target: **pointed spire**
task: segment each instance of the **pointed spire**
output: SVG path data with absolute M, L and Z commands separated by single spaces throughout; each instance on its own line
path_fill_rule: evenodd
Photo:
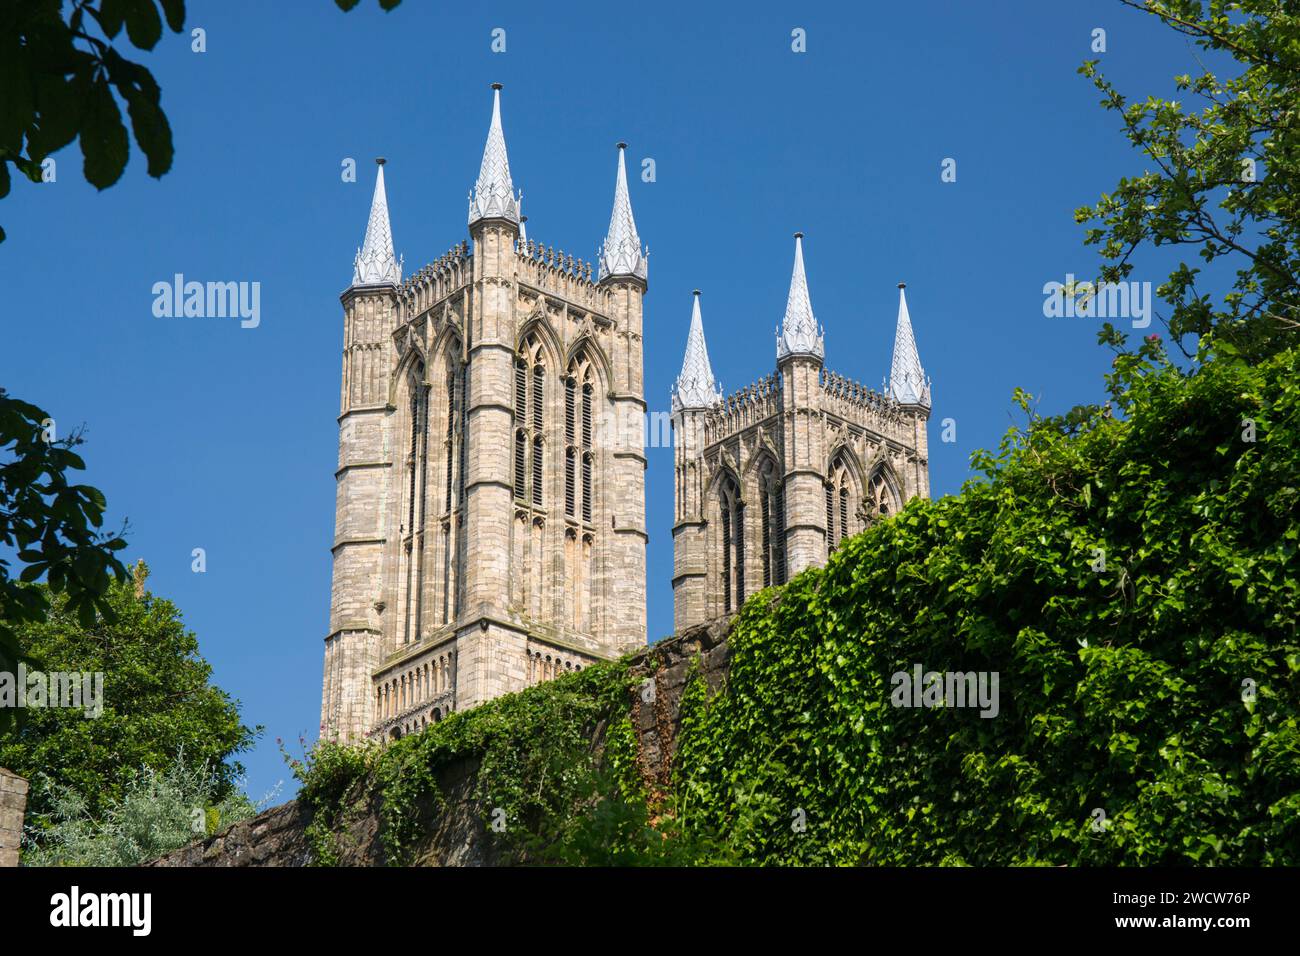
M 701 409 L 710 407 L 721 401 L 721 394 L 713 375 L 707 352 L 700 309 L 700 291 L 695 289 L 693 308 L 684 360 L 681 372 L 672 387 L 672 408 L 674 412 L 686 409 Z
M 401 265 L 395 258 L 386 194 L 383 169 L 386 159 L 376 158 L 378 169 L 371 210 L 362 247 L 358 250 L 354 263 L 354 275 L 351 286 L 385 284 L 401 284 Z
M 624 154 L 627 144 L 622 142 L 616 144 L 619 151 L 615 195 L 607 236 L 598 252 L 598 281 L 608 277 L 631 276 L 646 280 L 648 269 L 648 253 L 643 253 L 632 211 L 626 177 Z
M 526 216 L 520 216 L 519 237 L 519 242 L 521 246 L 527 242 L 526 221 L 527 223 L 528 217 Z
M 493 111 L 478 178 L 470 199 L 468 220 L 470 225 L 482 219 L 493 218 L 503 219 L 519 224 L 521 197 L 515 197 L 500 114 L 500 96 L 501 84 L 493 83 Z
M 801 354 L 824 358 L 824 333 L 818 327 L 811 306 L 805 273 L 802 249 L 802 233 L 797 231 L 794 235 L 796 244 L 794 265 L 783 324 L 777 338 L 777 353 L 778 361 L 790 355 Z
M 891 396 L 901 404 L 930 407 L 930 384 L 926 379 L 919 356 L 905 296 L 905 283 L 899 282 L 899 307 L 888 391 Z

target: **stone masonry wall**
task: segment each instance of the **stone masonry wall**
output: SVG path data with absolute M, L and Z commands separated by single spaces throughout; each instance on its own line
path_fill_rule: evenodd
M 0 767 L 0 867 L 14 867 L 18 865 L 19 853 L 29 785 L 26 780 Z
M 728 626 L 722 622 L 699 625 L 642 651 L 632 660 L 632 674 L 654 682 L 654 694 L 637 694 L 629 706 L 639 745 L 641 773 L 651 789 L 668 787 L 680 726 L 680 703 L 692 660 L 698 655 L 701 675 L 713 693 L 721 688 L 727 677 L 730 657 L 726 639 Z M 310 821 L 304 808 L 295 800 L 234 825 L 222 833 L 166 855 L 148 865 L 155 866 L 304 866 L 312 859 L 305 830 Z M 482 809 L 472 800 L 478 762 L 465 759 L 440 769 L 437 781 L 447 803 L 445 812 L 428 814 L 429 826 L 416 855 L 420 865 L 442 866 L 497 864 L 482 822 Z M 347 832 L 341 841 L 340 864 L 352 866 L 376 866 L 385 864 L 379 833 L 380 808 L 374 800 L 353 815 Z

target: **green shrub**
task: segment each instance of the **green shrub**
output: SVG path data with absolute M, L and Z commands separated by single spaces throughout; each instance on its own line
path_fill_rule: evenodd
M 940 501 L 913 500 L 898 516 L 845 543 L 824 568 L 797 576 L 773 608 L 763 596 L 746 604 L 730 636 L 733 657 L 728 692 L 705 706 L 684 731 L 678 778 L 691 795 L 687 825 L 733 833 L 761 793 L 764 826 L 746 826 L 738 847 L 750 862 L 921 864 L 1300 864 L 1300 564 L 1295 553 L 1300 529 L 1300 350 L 1285 351 L 1259 367 L 1220 358 L 1187 375 L 1163 362 L 1157 345 L 1118 359 L 1111 390 L 1123 418 L 1106 408 L 1082 408 L 1009 434 L 998 454 L 979 457 L 987 477 Z M 988 671 L 1000 674 L 1000 713 L 983 719 L 976 709 L 893 707 L 890 676 L 920 663 L 926 671 Z
M 87 801 L 78 789 L 38 777 L 38 783 L 48 789 L 47 800 L 53 810 L 46 826 L 38 832 L 29 830 L 22 860 L 27 866 L 136 866 L 206 836 L 211 836 L 240 820 L 254 816 L 274 795 L 256 805 L 239 791 L 228 788 L 222 776 L 178 758 L 164 773 L 145 766 L 128 782 L 120 799 L 109 802 L 101 818 L 92 817 Z

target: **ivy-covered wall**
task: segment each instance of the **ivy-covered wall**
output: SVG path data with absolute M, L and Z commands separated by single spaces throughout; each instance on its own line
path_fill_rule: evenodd
M 728 661 L 725 625 L 696 626 L 621 663 L 599 666 L 447 718 L 424 735 L 407 738 L 383 750 L 319 747 L 300 771 L 307 778 L 300 798 L 237 824 L 220 834 L 160 858 L 154 866 L 298 866 L 319 863 L 362 866 L 407 862 L 422 865 L 489 865 L 538 858 L 537 836 L 523 827 L 556 826 L 594 805 L 593 792 L 619 776 L 639 799 L 662 799 L 671 786 L 671 769 L 681 721 L 680 704 L 688 683 L 717 692 L 725 680 Z
M 1228 351 L 1189 372 L 1176 367 L 1151 343 L 1116 360 L 1109 403 L 1043 419 L 1019 396 L 1029 422 L 975 462 L 982 474 L 955 496 L 912 504 L 842 545 L 825 566 L 751 598 L 725 633 L 706 627 L 655 646 L 633 659 L 599 665 L 461 713 L 386 747 L 317 746 L 301 766 L 300 835 L 311 861 L 328 864 L 569 863 L 608 864 L 1297 865 L 1300 854 L 1300 348 L 1248 363 Z M 948 690 L 952 675 L 973 676 L 977 700 Z

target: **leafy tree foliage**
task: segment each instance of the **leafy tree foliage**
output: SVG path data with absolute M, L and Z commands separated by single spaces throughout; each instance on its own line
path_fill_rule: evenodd
M 0 144 L 0 199 L 10 192 L 9 163 L 34 182 L 40 182 L 42 160 L 76 139 L 80 141 L 85 179 L 101 190 L 118 181 L 128 160 L 129 140 L 117 99 L 124 101 L 137 144 L 146 156 L 148 174 L 159 178 L 171 168 L 173 148 L 170 126 L 161 108 L 161 90 L 148 68 L 124 58 L 112 43 L 124 29 L 129 42 L 139 50 L 152 50 L 162 36 L 163 22 L 175 33 L 184 28 L 185 0 L 73 0 L 65 13 L 63 0 L 0 0 Z
M 47 622 L 23 625 L 20 633 L 46 671 L 104 672 L 104 704 L 102 716 L 87 719 L 82 710 L 64 708 L 28 709 L 27 718 L 16 734 L 0 739 L 0 764 L 30 779 L 41 775 L 50 781 L 49 795 L 67 788 L 83 797 L 88 817 L 99 821 L 112 805 L 119 804 L 143 767 L 166 773 L 181 753 L 188 768 L 209 766 L 218 800 L 228 795 L 243 768 L 232 757 L 249 749 L 260 729 L 242 725 L 236 700 L 210 682 L 212 667 L 199 655 L 196 636 L 185 627 L 176 606 L 143 590 L 145 569 L 142 563 L 136 569 L 136 582 L 114 583 L 106 594 L 114 619 L 84 626 L 62 596 L 56 596 Z M 29 813 L 38 825 L 48 821 L 55 808 L 45 789 L 33 788 Z
M 0 199 L 8 195 L 11 187 L 10 165 L 33 182 L 41 182 L 42 162 L 51 154 L 76 140 L 80 142 L 85 180 L 102 190 L 118 182 L 128 161 L 130 140 L 119 103 L 124 103 L 137 146 L 145 154 L 148 175 L 159 178 L 170 170 L 174 154 L 171 127 L 161 105 L 161 87 L 146 66 L 126 58 L 113 44 L 123 33 L 132 47 L 150 52 L 163 36 L 163 26 L 179 34 L 187 19 L 184 0 L 13 0 L 0 0 Z M 360 0 L 334 0 L 343 12 L 354 8 Z M 395 8 L 401 0 L 378 0 L 385 11 Z
M 106 503 L 103 494 L 91 486 L 69 483 L 69 473 L 86 466 L 73 449 L 83 441 L 79 432 L 58 440 L 53 419 L 38 407 L 12 397 L 0 388 L 0 662 L 0 671 L 12 671 L 32 652 L 20 641 L 24 627 L 45 621 L 51 594 L 63 598 L 63 610 L 85 627 L 94 626 L 97 611 L 111 617 L 112 608 L 106 594 L 112 580 L 124 581 L 127 571 L 115 554 L 127 545 L 120 534 L 101 533 Z M 0 734 L 15 719 L 14 710 L 0 707 Z M 44 576 L 47 587 L 37 588 L 24 586 Z M 15 579 L 12 568 L 15 559 L 22 568 Z
M 1200 108 L 1158 97 L 1130 100 L 1102 75 L 1095 60 L 1080 68 L 1103 94 L 1102 105 L 1120 116 L 1126 137 L 1153 165 L 1140 174 L 1121 180 L 1115 191 L 1076 212 L 1077 221 L 1091 223 L 1085 242 L 1098 246 L 1105 260 L 1100 281 L 1119 282 L 1133 274 L 1135 253 L 1153 246 L 1185 247 L 1200 264 L 1181 261 L 1157 292 L 1169 305 L 1168 328 L 1176 344 L 1217 328 L 1219 343 L 1254 358 L 1294 344 L 1300 324 L 1300 191 L 1296 190 L 1300 158 L 1300 15 L 1294 5 L 1273 0 L 1121 0 L 1157 16 L 1208 53 L 1228 56 L 1242 72 L 1226 79 L 1208 69 L 1175 78 L 1178 90 L 1190 95 Z M 1236 271 L 1230 292 L 1216 299 L 1202 281 L 1202 270 L 1216 264 Z

